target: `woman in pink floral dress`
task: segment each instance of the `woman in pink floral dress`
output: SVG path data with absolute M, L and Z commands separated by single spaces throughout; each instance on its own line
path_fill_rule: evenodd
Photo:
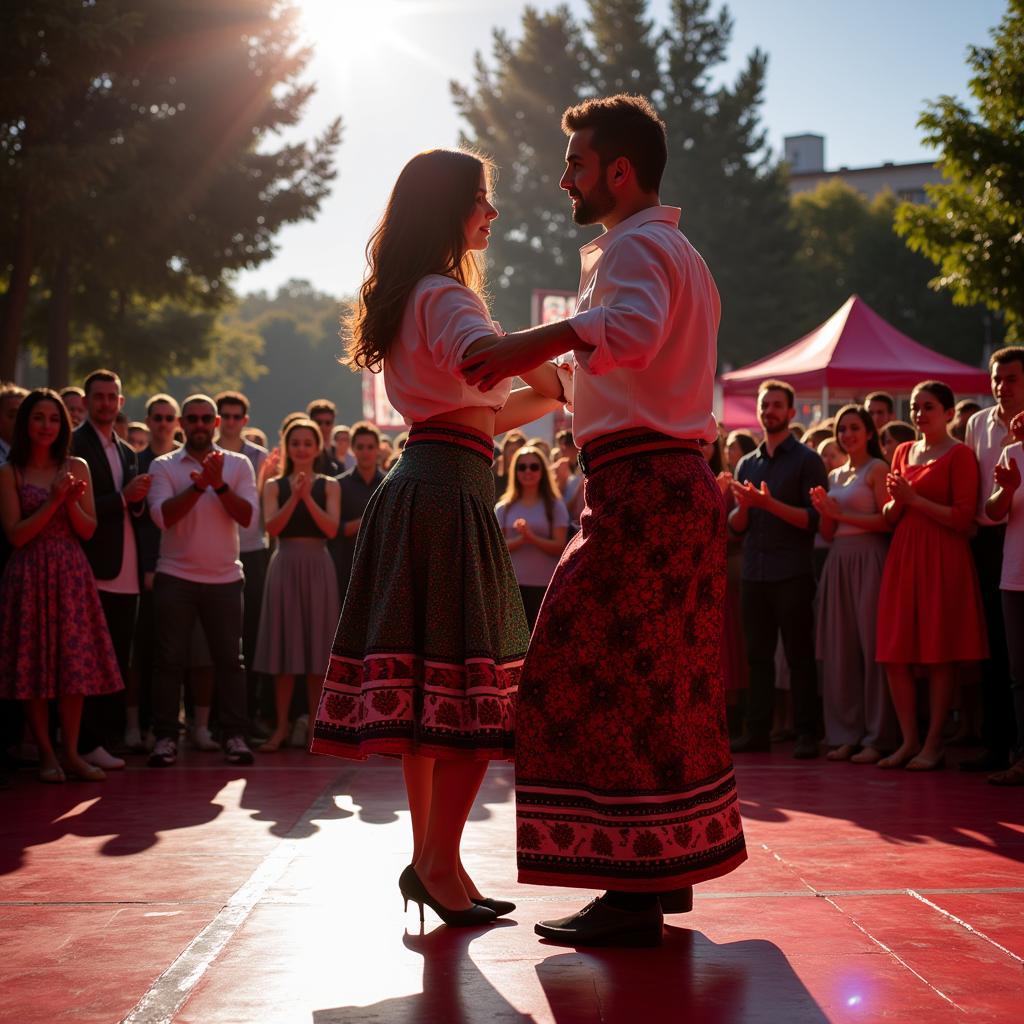
M 0 582 L 0 698 L 26 700 L 27 713 L 40 753 L 40 781 L 63 782 L 66 777 L 51 743 L 48 726 L 48 700 L 57 698 L 67 775 L 87 781 L 104 780 L 103 770 L 85 762 L 76 751 L 84 696 L 114 692 L 123 686 L 93 576 L 79 541 L 94 534 L 96 522 L 89 469 L 84 460 L 70 456 L 71 419 L 56 392 L 43 387 L 30 393 L 19 409 L 8 463 L 0 468 L 0 521 L 14 549 Z

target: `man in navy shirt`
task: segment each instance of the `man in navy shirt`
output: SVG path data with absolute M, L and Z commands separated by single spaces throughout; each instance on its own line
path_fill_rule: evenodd
M 758 417 L 766 437 L 759 447 L 739 461 L 732 491 L 737 503 L 729 518 L 729 528 L 744 539 L 741 579 L 741 605 L 750 675 L 745 733 L 731 744 L 734 752 L 769 751 L 775 680 L 775 653 L 780 633 L 791 676 L 791 691 L 797 740 L 793 756 L 808 759 L 818 755 L 818 701 L 814 638 L 813 602 L 815 590 L 813 546 L 819 518 L 810 501 L 810 490 L 817 486 L 827 487 L 827 473 L 820 457 L 791 436 L 789 425 L 795 413 L 794 389 L 780 381 L 770 380 L 761 384 L 758 396 Z

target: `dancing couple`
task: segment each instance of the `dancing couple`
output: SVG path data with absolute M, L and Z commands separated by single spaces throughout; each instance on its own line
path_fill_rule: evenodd
M 692 908 L 692 884 L 731 872 L 746 857 L 726 728 L 719 653 L 725 580 L 725 509 L 698 442 L 716 434 L 711 407 L 720 301 L 708 267 L 678 229 L 679 209 L 661 206 L 658 191 L 667 156 L 665 126 L 646 99 L 622 95 L 572 106 L 561 119 L 568 141 L 563 179 L 577 225 L 601 224 L 605 232 L 583 247 L 578 312 L 567 321 L 504 335 L 482 301 L 483 253 L 497 212 L 490 200 L 492 166 L 478 154 L 437 150 L 416 155 L 403 169 L 369 246 L 369 269 L 350 320 L 350 363 L 382 372 L 390 401 L 412 426 L 404 452 L 366 509 L 314 729 L 312 751 L 350 758 L 401 755 L 413 829 L 413 859 L 398 881 L 404 900 L 430 906 L 448 925 L 483 925 L 515 909 L 513 904 L 481 895 L 460 859 L 461 834 L 490 759 L 515 760 L 519 882 L 604 891 L 571 917 L 534 926 L 543 938 L 566 945 L 654 945 L 661 942 L 663 915 Z M 493 512 L 493 437 L 554 410 L 571 399 L 586 501 L 580 529 L 561 557 L 530 640 L 510 556 Z M 551 361 L 572 350 L 570 367 Z

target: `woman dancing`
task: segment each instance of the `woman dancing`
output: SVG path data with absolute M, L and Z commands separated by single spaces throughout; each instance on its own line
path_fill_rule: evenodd
M 514 698 L 529 638 L 522 603 L 505 541 L 494 515 L 493 436 L 551 412 L 565 396 L 555 366 L 549 363 L 523 378 L 529 386 L 512 394 L 508 379 L 485 393 L 466 384 L 456 370 L 471 345 L 498 332 L 481 297 L 483 270 L 478 254 L 485 250 L 496 211 L 489 198 L 491 167 L 484 158 L 464 152 L 436 150 L 416 155 L 402 171 L 368 247 L 369 270 L 348 323 L 350 365 L 383 371 L 388 398 L 411 426 L 402 456 L 372 497 L 363 517 L 349 584 L 314 727 L 312 751 L 361 760 L 371 754 L 401 755 L 413 829 L 413 859 L 398 881 L 404 899 L 431 906 L 448 925 L 482 925 L 515 908 L 508 902 L 484 899 L 462 865 L 459 852 L 463 829 L 489 760 L 513 757 Z M 558 324 L 537 329 L 564 336 L 572 348 L 572 328 Z

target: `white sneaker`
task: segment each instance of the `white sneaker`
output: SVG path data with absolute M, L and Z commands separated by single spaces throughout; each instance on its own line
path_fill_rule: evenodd
M 99 746 L 82 757 L 84 761 L 105 770 L 119 770 L 124 768 L 126 764 L 125 760 L 111 755 L 103 746 Z
M 251 751 L 248 747 L 243 737 L 239 736 L 235 736 L 227 739 L 225 745 L 226 755 L 226 759 L 230 764 L 246 765 L 250 765 L 254 763 L 254 757 Z
M 220 744 L 214 740 L 208 727 L 201 727 L 195 726 L 191 733 L 191 743 L 197 749 L 205 751 L 214 751 L 220 749 Z
M 308 744 L 309 716 L 304 714 L 297 719 L 294 725 L 290 741 L 290 746 L 304 749 Z

